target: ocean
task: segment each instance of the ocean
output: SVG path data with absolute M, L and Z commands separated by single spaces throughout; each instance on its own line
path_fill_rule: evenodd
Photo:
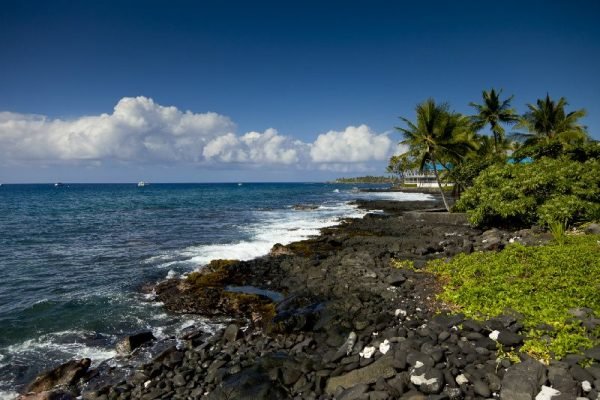
M 358 198 L 377 198 L 401 200 L 425 200 L 431 197 L 422 194 L 357 192 L 352 186 L 320 183 L 224 183 L 220 184 L 152 184 L 142 187 L 132 184 L 2 185 L 0 192 L 0 398 L 13 398 L 16 391 L 42 371 L 73 358 L 90 357 L 95 365 L 116 355 L 114 347 L 119 338 L 136 331 L 150 329 L 159 339 L 172 336 L 191 325 L 203 325 L 208 329 L 215 328 L 215 323 L 197 316 L 172 316 L 140 290 L 143 285 L 190 272 L 217 258 L 246 260 L 265 255 L 275 243 L 285 244 L 318 234 L 320 228 L 333 225 L 344 217 L 360 217 L 366 213 L 349 203 Z M 294 205 L 312 205 L 313 209 L 296 209 Z M 355 185 L 362 188 L 374 186 Z

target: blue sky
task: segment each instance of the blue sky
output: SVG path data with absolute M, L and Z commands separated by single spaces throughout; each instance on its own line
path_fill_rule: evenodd
M 431 96 L 441 101 L 449 101 L 455 110 L 469 114 L 469 101 L 479 101 L 482 89 L 494 87 L 515 95 L 514 105 L 519 112 L 547 92 L 554 97 L 566 96 L 572 108 L 587 108 L 588 114 L 584 121 L 593 137 L 600 138 L 600 45 L 600 3 L 593 1 L 559 1 L 447 2 L 333 1 L 267 2 L 129 1 L 67 2 L 3 1 L 0 8 L 0 143 L 5 148 L 0 163 L 0 182 L 102 181 L 157 181 L 320 180 L 349 175 L 381 174 L 400 136 L 392 131 L 400 115 L 412 118 L 415 104 Z

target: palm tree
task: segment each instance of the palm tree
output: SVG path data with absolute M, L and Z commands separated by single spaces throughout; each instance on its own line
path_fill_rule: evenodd
M 526 139 L 525 144 L 538 144 L 547 143 L 554 140 L 567 144 L 575 142 L 583 142 L 588 138 L 585 126 L 579 124 L 578 120 L 586 115 L 585 108 L 567 113 L 564 109 L 568 104 L 565 98 L 561 97 L 557 102 L 551 99 L 548 94 L 544 99 L 538 99 L 536 105 L 531 104 L 527 104 L 529 111 L 524 114 L 518 126 L 520 128 L 524 128 L 529 132 L 516 135 Z
M 398 179 L 400 183 L 403 183 L 405 171 L 413 168 L 413 161 L 408 153 L 404 153 L 399 155 L 394 155 L 390 158 L 389 163 L 386 169 L 387 172 L 398 175 Z
M 416 160 L 422 172 L 428 165 L 432 165 L 434 173 L 445 207 L 449 212 L 450 208 L 441 185 L 438 167 L 438 162 L 443 168 L 447 168 L 446 162 L 459 162 L 467 152 L 476 148 L 468 118 L 450 111 L 447 103 L 437 104 L 431 98 L 416 106 L 416 119 L 414 123 L 403 117 L 399 117 L 407 126 L 406 128 L 398 127 L 395 128 L 402 133 L 404 140 L 400 142 L 409 146 L 409 151 Z
M 468 104 L 477 110 L 477 114 L 470 118 L 476 130 L 482 129 L 485 125 L 489 124 L 494 137 L 494 149 L 497 154 L 500 147 L 503 151 L 506 147 L 506 142 L 504 136 L 504 129 L 501 124 L 514 124 L 520 120 L 515 110 L 509 106 L 514 96 L 511 96 L 504 100 L 500 101 L 501 90 L 497 92 L 493 88 L 489 91 L 482 91 L 483 104 L 477 104 L 473 102 Z

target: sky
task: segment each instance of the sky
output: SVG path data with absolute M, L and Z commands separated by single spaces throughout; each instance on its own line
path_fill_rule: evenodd
M 360 1 L 289 1 L 285 2 L 187 1 L 54 1 L 0 0 L 0 183 L 39 182 L 139 182 L 321 181 L 343 176 L 383 175 L 390 156 L 403 150 L 398 144 L 402 137 L 393 128 L 400 124 L 399 116 L 414 118 L 414 106 L 429 97 L 448 102 L 455 111 L 472 114 L 469 102 L 479 102 L 483 89 L 503 89 L 503 95 L 514 95 L 513 105 L 520 113 L 542 96 L 566 97 L 570 110 L 585 108 L 589 114 L 583 121 L 592 137 L 600 140 L 600 23 L 600 1 L 430 1 L 426 2 Z

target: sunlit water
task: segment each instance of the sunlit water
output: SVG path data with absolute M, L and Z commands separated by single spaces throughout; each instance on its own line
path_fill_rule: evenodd
M 211 322 L 190 316 L 176 317 L 167 314 L 159 304 L 148 301 L 140 291 L 141 285 L 191 271 L 215 258 L 249 259 L 266 254 L 274 243 L 287 243 L 317 234 L 322 227 L 333 225 L 342 217 L 358 217 L 365 214 L 348 203 L 352 199 L 376 197 L 403 200 L 426 200 L 428 195 L 393 193 L 357 193 L 346 185 L 303 183 L 245 184 L 153 184 L 140 188 L 134 184 L 104 185 L 71 184 L 57 187 L 53 185 L 4 185 L 0 187 L 0 346 L 0 398 L 6 398 L 42 370 L 75 357 L 90 357 L 97 363 L 115 355 L 114 346 L 119 337 L 143 329 L 151 329 L 158 338 L 173 335 L 186 326 L 202 323 L 209 327 Z M 296 204 L 318 205 L 315 210 L 294 210 Z

